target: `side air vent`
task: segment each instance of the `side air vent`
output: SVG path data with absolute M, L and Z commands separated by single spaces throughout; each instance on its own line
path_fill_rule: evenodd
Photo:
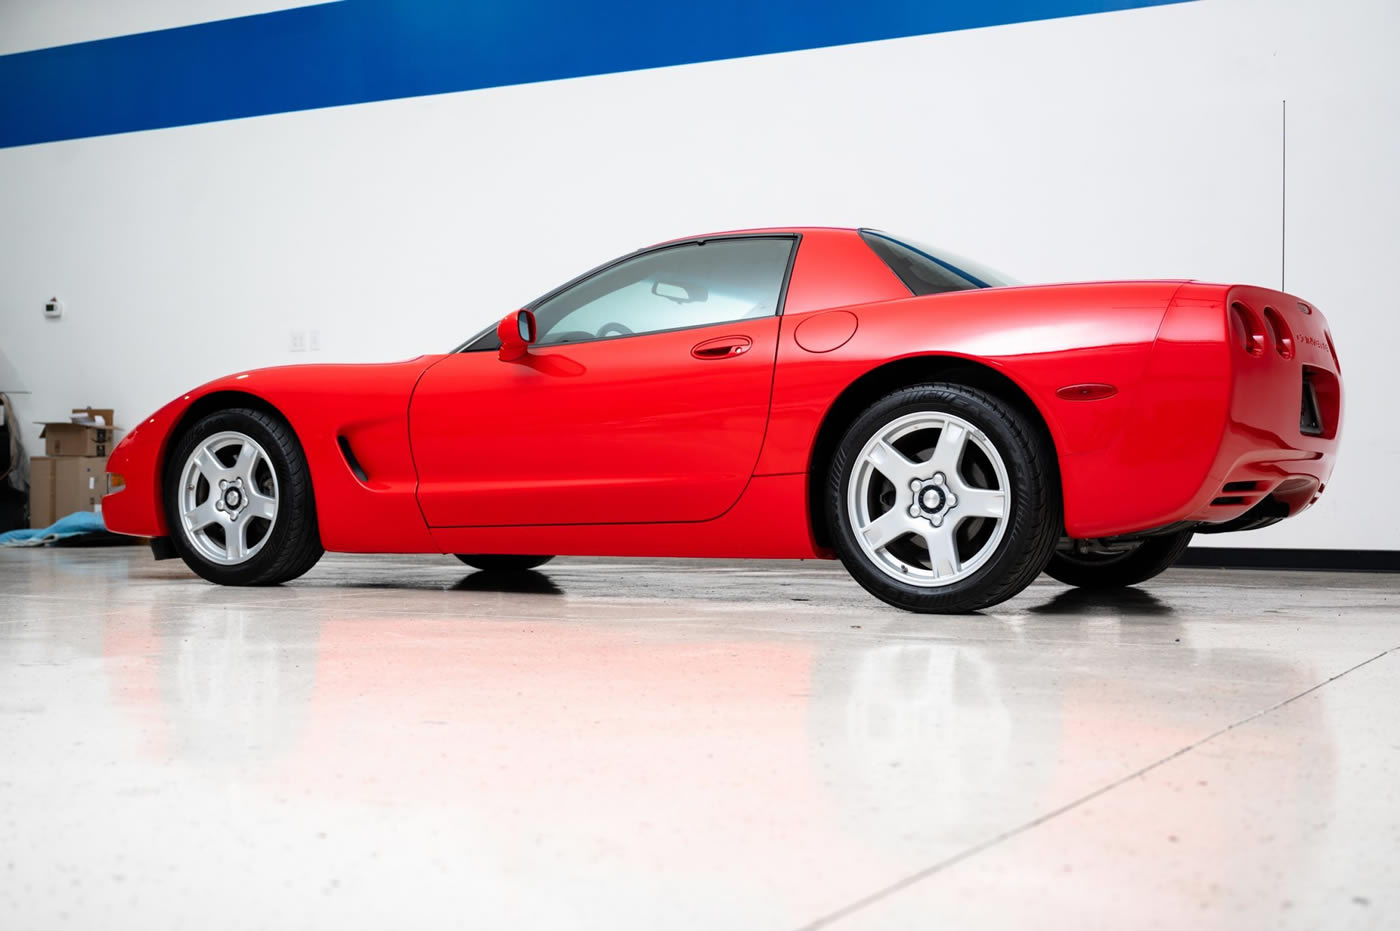
M 358 480 L 362 482 L 368 481 L 368 477 L 356 457 L 346 437 L 340 436 L 337 440 L 339 447 L 346 462 L 351 471 Z
M 1257 490 L 1261 482 L 1255 481 L 1233 481 L 1227 483 L 1222 487 L 1222 491 L 1226 493 L 1239 492 L 1248 492 Z
M 1246 503 L 1246 498 L 1239 496 L 1222 496 L 1212 499 L 1211 506 L 1228 506 L 1241 505 Z

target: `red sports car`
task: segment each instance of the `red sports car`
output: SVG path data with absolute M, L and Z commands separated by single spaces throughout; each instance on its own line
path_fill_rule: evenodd
M 206 580 L 241 586 L 283 583 L 309 571 L 324 551 L 449 553 L 482 570 L 529 570 L 557 554 L 685 557 L 840 558 L 861 586 L 890 604 L 920 612 L 967 612 L 1011 598 L 1041 572 L 1080 586 L 1134 585 L 1170 567 L 1195 533 L 1253 529 L 1299 513 L 1318 499 L 1333 468 L 1343 407 L 1338 361 L 1323 314 L 1305 300 L 1264 288 L 1173 280 L 1023 286 L 958 256 L 873 229 L 792 228 L 714 234 L 665 243 L 617 259 L 560 286 L 449 353 L 388 364 L 287 366 L 232 374 L 184 394 L 131 431 L 109 459 L 114 490 L 102 503 L 108 527 L 151 537 L 157 557 L 179 555 Z

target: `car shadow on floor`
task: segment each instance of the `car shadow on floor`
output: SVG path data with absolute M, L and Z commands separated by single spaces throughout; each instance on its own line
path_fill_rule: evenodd
M 1175 609 L 1147 591 L 1136 588 L 1096 589 L 1070 588 L 1058 594 L 1048 602 L 1028 608 L 1030 613 L 1044 615 L 1104 615 L 1150 617 L 1164 617 L 1174 615 Z

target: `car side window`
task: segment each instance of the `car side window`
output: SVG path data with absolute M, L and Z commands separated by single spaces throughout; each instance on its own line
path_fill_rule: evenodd
M 592 340 L 694 327 L 777 314 L 782 286 L 794 242 L 792 238 L 742 238 L 680 244 L 640 255 L 603 270 L 534 306 L 538 329 L 538 344 L 545 345 Z
M 876 230 L 862 229 L 858 232 L 866 243 L 886 264 L 915 296 L 919 296 L 982 288 L 1010 286 L 1017 284 L 1015 280 L 986 266 L 949 252 L 922 245 L 912 240 L 898 238 Z

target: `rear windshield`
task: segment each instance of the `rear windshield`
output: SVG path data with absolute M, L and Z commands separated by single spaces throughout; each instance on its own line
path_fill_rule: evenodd
M 1019 282 L 986 266 L 944 250 L 935 249 L 906 238 L 893 236 L 876 230 L 862 229 L 859 234 L 872 249 L 916 296 L 974 289 L 1015 285 Z

